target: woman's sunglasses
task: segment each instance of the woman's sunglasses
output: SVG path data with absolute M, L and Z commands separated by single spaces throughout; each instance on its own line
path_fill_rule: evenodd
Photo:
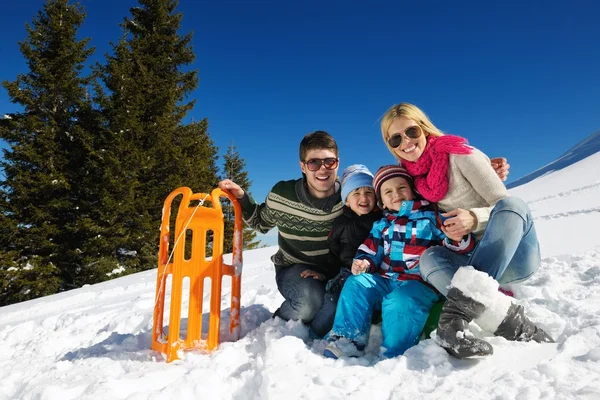
M 419 138 L 422 134 L 422 129 L 418 124 L 413 126 L 409 127 L 405 130 L 404 135 L 409 139 L 415 139 Z M 390 147 L 395 148 L 399 147 L 402 141 L 403 137 L 403 133 L 397 133 L 389 137 L 387 141 Z
M 310 171 L 316 171 L 320 169 L 323 164 L 327 170 L 332 170 L 337 167 L 339 160 L 338 158 L 329 158 L 319 159 L 315 158 L 304 161 L 304 163 Z

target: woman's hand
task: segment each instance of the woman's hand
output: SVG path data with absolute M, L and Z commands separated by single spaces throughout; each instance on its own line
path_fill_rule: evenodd
M 494 158 L 490 159 L 492 167 L 503 182 L 506 180 L 509 173 L 510 163 L 509 165 L 507 161 L 505 158 L 501 157 L 496 157 L 498 158 Z
M 370 265 L 368 261 L 364 259 L 354 259 L 351 268 L 351 270 L 354 275 L 358 275 L 364 273 L 369 269 Z
M 311 277 L 314 279 L 320 280 L 321 281 L 325 281 L 326 279 L 325 275 L 321 273 L 311 270 L 307 269 L 302 272 L 301 275 L 302 278 L 307 278 Z
M 477 217 L 472 213 L 470 211 L 459 208 L 440 215 L 444 218 L 442 230 L 450 239 L 457 241 L 461 240 L 463 236 L 473 231 L 477 225 Z
M 225 190 L 229 192 L 238 199 L 241 199 L 244 195 L 244 190 L 238 185 L 229 179 L 224 179 L 218 183 L 218 187 L 223 190 Z
M 453 234 L 449 232 L 448 231 L 445 227 L 442 226 L 441 230 L 448 238 L 456 242 L 460 242 L 464 236 L 456 235 Z

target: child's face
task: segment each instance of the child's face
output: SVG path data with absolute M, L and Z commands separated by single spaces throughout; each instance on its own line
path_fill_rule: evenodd
M 413 196 L 412 189 L 407 180 L 402 177 L 394 177 L 385 181 L 381 186 L 381 200 L 385 208 L 391 211 L 396 212 L 400 210 L 402 201 L 407 200 L 413 200 Z
M 365 215 L 371 212 L 374 207 L 376 202 L 374 190 L 369 187 L 362 187 L 354 190 L 349 193 L 345 202 L 345 204 L 349 207 L 358 215 Z

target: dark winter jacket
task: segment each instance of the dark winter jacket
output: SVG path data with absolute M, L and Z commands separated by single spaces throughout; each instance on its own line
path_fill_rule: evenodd
M 343 213 L 334 220 L 331 231 L 328 238 L 328 242 L 332 264 L 341 267 L 350 268 L 355 255 L 360 245 L 364 242 L 372 228 L 374 222 L 379 221 L 382 217 L 382 211 L 376 207 L 371 213 L 365 215 L 359 216 L 347 206 L 344 206 Z

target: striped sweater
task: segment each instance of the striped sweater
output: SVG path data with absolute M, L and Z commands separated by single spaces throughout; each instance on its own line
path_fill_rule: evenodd
M 385 211 L 382 219 L 374 224 L 369 236 L 359 248 L 354 258 L 368 260 L 370 264 L 369 273 L 378 273 L 385 277 L 403 280 L 423 280 L 420 274 L 419 262 L 421 254 L 429 247 L 441 244 L 460 254 L 464 254 L 472 251 L 475 245 L 475 239 L 473 235 L 467 235 L 459 242 L 450 239 L 439 229 L 435 209 L 428 201 L 423 200 L 419 201 L 403 201 L 400 210 L 396 213 Z
M 270 258 L 274 264 L 280 266 L 288 266 L 296 264 L 305 264 L 314 265 L 316 271 L 324 273 L 329 279 L 337 274 L 330 262 L 327 238 L 332 226 L 333 220 L 342 213 L 342 205 L 339 189 L 339 182 L 336 182 L 336 193 L 324 199 L 313 198 L 307 191 L 304 179 L 279 181 L 268 194 L 265 203 L 257 204 L 252 197 L 246 195 L 241 200 L 243 218 L 247 225 L 264 234 L 274 227 L 278 227 L 278 251 Z

